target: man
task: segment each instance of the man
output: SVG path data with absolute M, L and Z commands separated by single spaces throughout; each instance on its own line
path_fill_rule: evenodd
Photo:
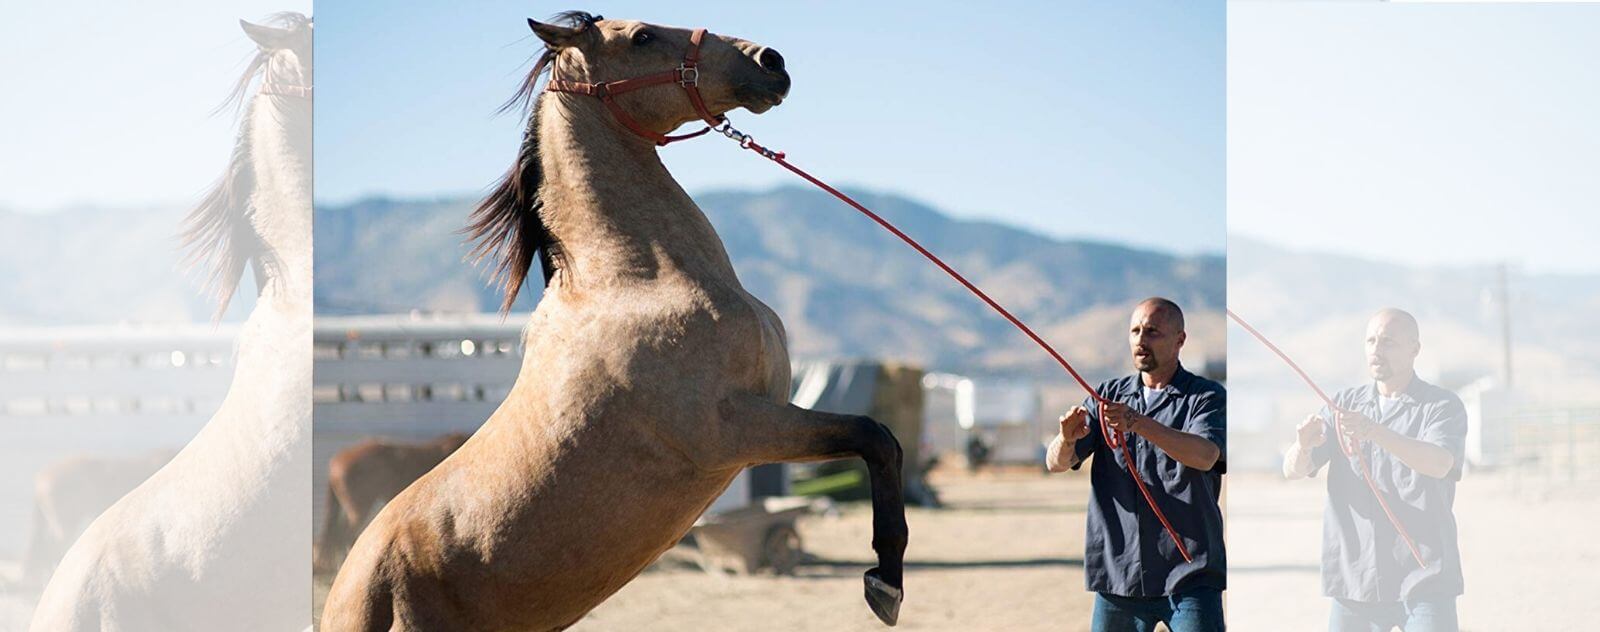
M 1097 594 L 1092 627 L 1097 632 L 1151 631 L 1161 621 L 1173 632 L 1207 632 L 1224 630 L 1221 591 L 1225 589 L 1226 567 L 1219 496 L 1225 467 L 1225 391 L 1219 384 L 1187 372 L 1178 361 L 1185 339 L 1183 311 L 1169 299 L 1153 298 L 1141 302 L 1132 314 L 1128 340 L 1137 374 L 1101 384 L 1095 391 L 1108 402 L 1102 406 L 1091 397 L 1060 419 L 1060 431 L 1047 452 L 1047 468 L 1054 473 L 1077 468 L 1093 454 L 1084 567 L 1087 589 Z M 1187 563 L 1131 476 L 1138 475 L 1193 559 Z M 1131 471 L 1122 450 L 1107 445 L 1102 434 L 1102 427 L 1123 433 L 1136 465 Z
M 1461 471 L 1467 425 L 1464 406 L 1454 394 L 1419 379 L 1413 369 L 1420 347 L 1419 327 L 1410 313 L 1388 307 L 1370 318 L 1366 331 L 1365 352 L 1372 383 L 1344 390 L 1333 396 L 1336 410 L 1310 416 L 1299 425 L 1297 439 L 1285 455 L 1284 474 L 1291 479 L 1309 477 L 1330 462 L 1324 520 L 1322 579 L 1324 594 L 1332 598 L 1329 630 L 1390 630 L 1397 625 L 1407 632 L 1457 631 L 1456 599 L 1464 590 L 1452 505 Z M 1378 490 L 1423 559 L 1420 565 L 1358 470 L 1363 462 Z M 1339 442 L 1352 447 L 1355 456 L 1346 457 Z

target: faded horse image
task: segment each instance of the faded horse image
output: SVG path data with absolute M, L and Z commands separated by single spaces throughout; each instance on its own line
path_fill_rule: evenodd
M 1454 507 L 1456 483 L 1461 479 L 1468 426 L 1466 410 L 1459 396 L 1419 378 L 1414 369 L 1422 347 L 1419 323 L 1408 311 L 1387 307 L 1372 316 L 1366 327 L 1364 351 L 1371 382 L 1337 392 L 1328 406 L 1298 424 L 1296 441 L 1285 452 L 1282 471 L 1290 480 L 1313 476 L 1328 465 L 1326 502 L 1323 521 L 1322 588 L 1332 600 L 1329 630 L 1403 629 L 1409 632 L 1458 630 L 1455 599 L 1464 591 Z
M 1085 585 L 1096 596 L 1091 625 L 1094 631 L 1153 630 L 1161 623 L 1174 632 L 1208 632 L 1224 630 L 1223 599 L 1227 573 L 1221 504 L 1222 475 L 1226 473 L 1226 392 L 1220 384 L 1187 371 L 1178 360 L 1186 337 L 1183 312 L 1175 302 L 1157 297 L 1138 303 L 1130 319 L 1128 342 L 1136 374 L 1106 382 L 1060 419 L 1060 431 L 1048 447 L 1047 466 L 1052 473 L 1077 469 L 1092 455 L 1090 500 L 1086 522 Z
M 263 25 L 240 23 L 259 50 L 236 85 L 232 98 L 247 101 L 232 158 L 221 179 L 189 217 L 184 236 L 194 262 L 209 267 L 208 280 L 220 298 L 220 316 L 248 268 L 256 282 L 255 306 L 241 326 L 235 345 L 235 370 L 224 400 L 204 428 L 166 464 L 96 518 L 68 550 L 41 595 L 30 628 L 38 632 L 86 630 L 298 630 L 309 624 L 309 519 L 311 292 L 311 216 L 312 20 L 299 14 L 283 13 Z

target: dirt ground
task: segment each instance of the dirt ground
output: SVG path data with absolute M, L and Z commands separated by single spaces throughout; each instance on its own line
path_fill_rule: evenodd
M 955 471 L 933 478 L 948 506 L 941 510 L 909 509 L 911 540 L 900 630 L 1087 630 L 1093 598 L 1083 590 L 1081 561 L 1087 480 L 1084 474 L 1044 476 L 1033 472 L 1015 471 L 970 477 Z M 1595 526 L 1600 523 L 1600 484 L 1515 486 L 1509 478 L 1470 474 L 1458 487 L 1457 511 L 1468 594 L 1459 602 L 1463 631 L 1588 629 L 1600 616 L 1600 601 L 1593 599 L 1593 570 L 1600 562 Z M 696 566 L 694 550 L 677 548 L 581 622 L 575 630 L 884 630 L 862 601 L 860 575 L 871 564 L 869 509 L 865 504 L 842 504 L 838 515 L 804 517 L 798 525 L 809 559 L 793 577 L 708 575 Z M 1319 588 L 1322 480 L 1287 482 L 1268 472 L 1228 475 L 1229 589 L 1226 596 L 1230 629 L 1246 631 L 1325 630 L 1328 605 Z M 24 629 L 34 594 L 0 591 L 0 630 Z M 316 582 L 318 611 L 329 578 Z
M 1088 489 L 1086 473 L 1046 476 L 1030 470 L 970 475 L 958 472 L 934 476 L 933 483 L 948 506 L 941 510 L 908 509 L 911 542 L 907 551 L 906 596 L 897 630 L 1088 630 L 1092 599 L 1083 587 L 1082 560 L 1084 510 Z M 885 630 L 864 603 L 861 574 L 872 565 L 870 507 L 864 503 L 844 503 L 836 516 L 807 516 L 798 525 L 808 559 L 792 577 L 710 575 L 698 567 L 694 550 L 678 546 L 572 629 L 580 631 L 635 630 Z M 317 585 L 318 607 L 328 587 L 324 578 Z

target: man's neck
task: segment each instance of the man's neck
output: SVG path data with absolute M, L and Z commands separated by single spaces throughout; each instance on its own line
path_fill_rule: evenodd
M 1160 389 L 1165 387 L 1170 384 L 1179 367 L 1178 363 L 1174 363 L 1167 367 L 1162 367 L 1158 368 L 1153 371 L 1142 371 L 1140 375 L 1143 386 L 1153 389 Z
M 1387 397 L 1393 397 L 1403 392 L 1409 385 L 1414 378 L 1414 372 L 1408 371 L 1401 375 L 1386 381 L 1382 380 L 1377 380 L 1377 387 L 1380 395 Z

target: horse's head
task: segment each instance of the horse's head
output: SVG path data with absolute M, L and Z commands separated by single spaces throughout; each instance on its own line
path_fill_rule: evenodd
M 266 85 L 299 88 L 310 88 L 313 84 L 313 21 L 302 14 L 288 12 L 275 15 L 271 21 L 274 25 L 260 25 L 240 19 L 240 25 L 246 34 L 259 48 L 258 62 L 262 67 L 262 80 Z
M 305 283 L 309 280 L 311 219 L 311 93 L 313 77 L 312 20 L 302 14 L 285 12 L 274 15 L 266 26 L 240 20 L 241 28 L 259 49 L 218 110 L 249 107 L 224 174 L 186 219 L 182 238 L 189 251 L 187 262 L 209 268 L 205 283 L 219 298 L 218 317 L 225 311 L 246 266 L 253 266 L 259 290 L 271 281 L 282 277 L 284 263 L 305 269 Z M 261 150 L 255 142 L 256 132 L 276 136 L 281 142 L 267 144 L 270 150 Z M 249 88 L 259 82 L 259 91 L 253 96 Z
M 546 44 L 554 78 L 588 83 L 615 82 L 674 70 L 683 62 L 691 46 L 692 29 L 663 26 L 636 21 L 603 19 L 583 13 L 570 12 L 557 19 L 564 24 L 549 24 L 528 20 L 535 34 Z M 715 116 L 740 107 L 755 113 L 763 112 L 782 102 L 792 84 L 782 57 L 776 50 L 738 38 L 707 33 L 699 45 L 698 89 L 709 113 Z M 633 91 L 614 97 L 627 114 L 650 129 L 664 132 L 700 118 L 685 91 L 669 86 Z

